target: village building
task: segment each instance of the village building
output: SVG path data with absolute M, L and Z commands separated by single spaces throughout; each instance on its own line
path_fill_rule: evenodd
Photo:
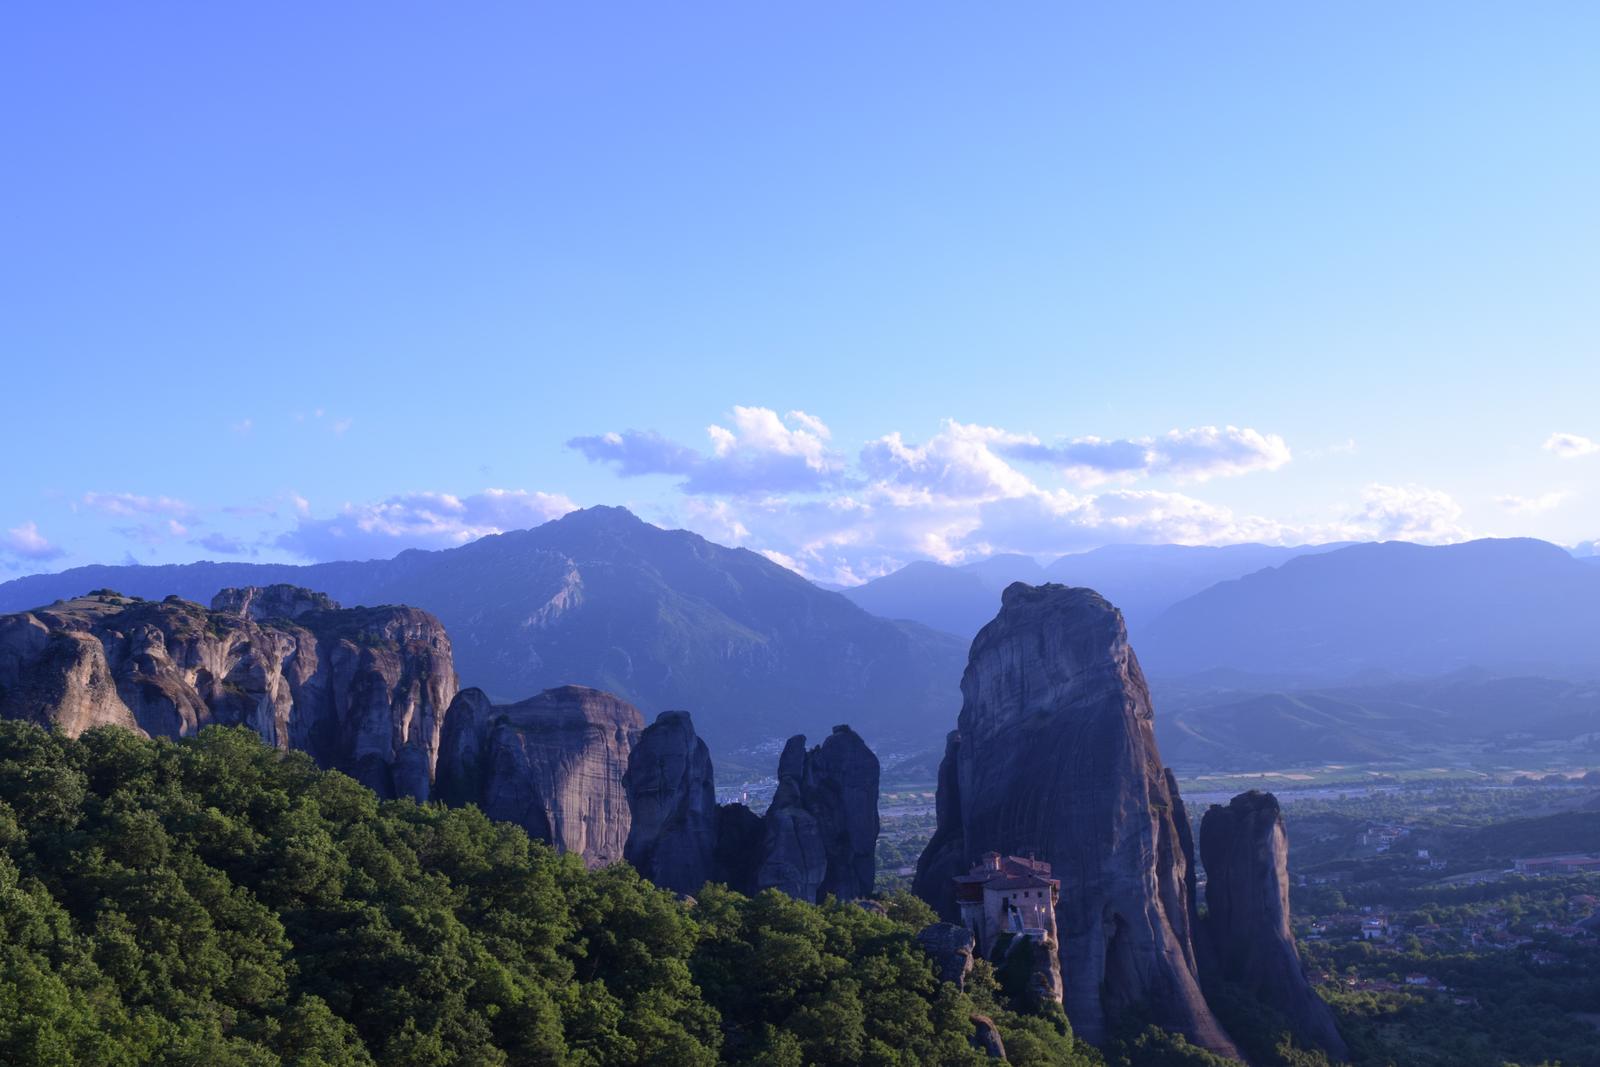
M 1041 860 L 989 852 L 968 873 L 954 878 L 961 923 L 973 933 L 979 953 L 985 958 L 989 957 L 999 936 L 1005 933 L 1042 940 L 1056 938 L 1055 906 L 1059 898 L 1060 882 L 1051 876 L 1051 865 Z

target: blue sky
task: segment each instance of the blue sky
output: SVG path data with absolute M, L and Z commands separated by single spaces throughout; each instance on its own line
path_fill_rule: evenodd
M 348 5 L 21 5 L 1 13 L 0 340 L 8 453 L 0 504 L 0 576 L 101 561 L 369 557 L 535 523 L 574 505 L 614 503 L 774 555 L 815 575 L 850 581 L 922 555 L 955 560 L 1007 549 L 1049 555 L 1125 540 L 1226 541 L 1529 534 L 1571 544 L 1600 536 L 1600 281 L 1600 10 L 1589 4 L 657 5 Z

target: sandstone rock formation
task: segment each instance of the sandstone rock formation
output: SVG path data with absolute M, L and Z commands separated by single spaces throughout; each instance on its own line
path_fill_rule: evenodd
M 1051 585 L 1032 587 L 1017 583 L 1005 590 L 999 615 L 975 637 L 962 683 L 963 705 L 940 772 L 937 831 L 919 863 L 916 890 L 948 919 L 956 918 L 952 880 L 986 852 L 1035 856 L 1048 862 L 1062 883 L 1057 911 L 1065 1007 L 1076 1031 L 1089 1041 L 1102 1041 L 1119 1021 L 1139 1015 L 1222 1055 L 1239 1053 L 1203 999 L 1196 971 L 1188 855 L 1176 819 L 1181 802 L 1156 750 L 1148 690 L 1119 613 L 1094 591 Z
M 1201 857 L 1207 874 L 1205 931 L 1209 936 L 1208 956 L 1223 980 L 1237 985 L 1285 1016 L 1297 1037 L 1328 1052 L 1335 1060 L 1344 1058 L 1347 1052 L 1330 1010 L 1311 987 L 1304 974 L 1291 929 L 1288 898 L 1288 840 L 1278 801 L 1272 794 L 1253 790 L 1234 797 L 1227 806 L 1213 805 L 1203 817 L 1200 833 Z
M 211 601 L 211 610 L 261 622 L 276 620 L 292 620 L 310 612 L 339 610 L 340 605 L 326 594 L 287 584 L 280 583 L 262 587 L 223 588 Z
M 75 735 L 95 725 L 116 724 L 159 737 L 187 737 L 207 725 L 247 725 L 275 747 L 307 751 L 320 765 L 344 770 L 385 796 L 429 797 L 443 714 L 457 685 L 449 640 L 437 619 L 425 612 L 403 607 L 343 609 L 320 594 L 284 586 L 273 590 L 224 590 L 214 611 L 172 596 L 161 602 L 135 600 L 105 590 L 29 612 L 0 618 L 0 717 L 26 718 Z
M 697 736 L 689 713 L 669 710 L 644 729 L 632 751 L 624 779 L 632 820 L 623 856 L 654 884 L 683 894 L 695 893 L 714 876 L 718 833 L 718 819 L 712 763 L 706 743 Z
M 638 710 L 610 693 L 578 686 L 563 686 L 511 705 L 493 705 L 480 690 L 468 689 L 457 695 L 447 714 L 437 778 L 438 797 L 448 803 L 476 803 L 493 819 L 513 822 L 562 851 L 578 853 L 593 867 L 623 859 L 632 823 L 631 808 L 624 778 L 644 725 Z
M 874 887 L 879 767 L 876 757 L 848 726 L 838 726 L 822 744 L 808 751 L 805 736 L 790 737 L 780 758 L 776 793 L 764 816 L 741 804 L 716 805 L 712 761 L 687 712 L 666 712 L 640 734 L 628 757 L 624 783 L 633 823 L 626 830 L 625 858 L 655 883 L 681 893 L 697 892 L 706 881 L 720 882 L 748 895 L 771 887 L 800 900 L 816 902 L 831 894 L 844 901 L 867 897 Z M 469 689 L 457 701 L 477 708 L 475 715 L 452 716 L 446 734 L 440 772 L 441 796 L 458 801 L 475 799 L 474 787 L 457 790 L 454 767 L 475 768 L 485 744 L 481 738 L 460 741 L 470 723 L 487 722 L 483 696 Z
M 779 787 L 764 818 L 765 838 L 762 861 L 756 875 L 756 889 L 776 888 L 796 898 L 816 902 L 831 894 L 844 901 L 871 895 L 875 881 L 875 847 L 880 828 L 877 806 L 880 773 L 879 760 L 852 729 L 840 724 L 823 743 L 807 752 L 802 734 L 789 739 L 779 760 Z
M 975 938 L 971 931 L 958 924 L 940 922 L 924 927 L 917 935 L 918 942 L 933 960 L 940 980 L 954 983 L 958 989 L 965 990 L 965 981 L 973 966 Z

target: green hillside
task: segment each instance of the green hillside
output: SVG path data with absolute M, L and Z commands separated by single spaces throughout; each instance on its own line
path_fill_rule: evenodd
M 688 903 L 645 883 L 625 864 L 593 872 L 474 810 L 381 801 L 347 776 L 316 770 L 307 757 L 267 749 L 248 731 L 211 728 L 189 742 L 153 742 L 110 728 L 69 740 L 22 723 L 0 721 L 0 1062 L 9 1065 L 249 1065 L 431 1067 L 450 1065 L 982 1064 L 968 1042 L 975 1011 L 995 1017 L 1015 1064 L 1096 1063 L 1099 1054 L 1075 1045 L 1062 1018 L 1021 1017 L 1004 1010 L 986 964 L 977 969 L 965 995 L 938 981 L 912 935 L 930 913 L 914 900 L 896 899 L 883 916 L 853 904 L 806 905 L 770 892 L 750 900 L 713 886 Z

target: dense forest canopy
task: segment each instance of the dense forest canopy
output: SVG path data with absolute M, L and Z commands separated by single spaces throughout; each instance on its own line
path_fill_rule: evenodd
M 912 897 L 892 897 L 884 915 L 854 904 L 803 905 L 771 891 L 749 899 L 712 885 L 691 902 L 654 888 L 625 864 L 592 871 L 474 810 L 383 800 L 341 773 L 319 771 L 305 755 L 274 751 L 246 730 L 212 728 L 185 742 L 150 741 L 111 727 L 72 740 L 24 723 L 0 722 L 0 1061 L 9 1064 L 293 1065 L 300 1067 L 568 1064 L 979 1064 L 985 1060 L 969 1043 L 975 1012 L 995 1018 L 1015 1064 L 1090 1064 L 1102 1056 L 1073 1039 L 1064 1019 L 1009 1012 L 988 967 L 980 962 L 965 992 L 938 980 L 913 935 L 932 915 Z

